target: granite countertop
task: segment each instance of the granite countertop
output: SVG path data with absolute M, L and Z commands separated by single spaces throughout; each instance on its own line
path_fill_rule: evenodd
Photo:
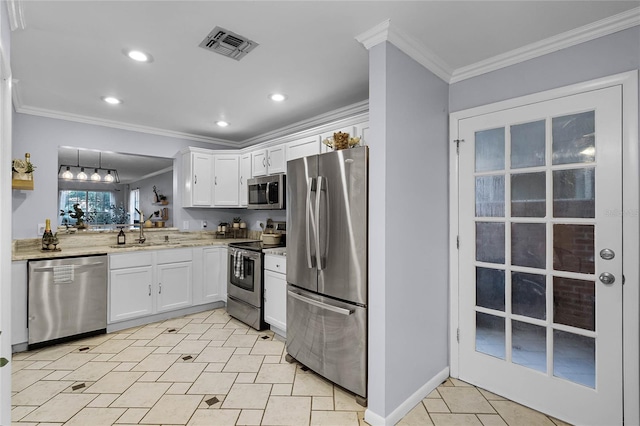
M 221 245 L 225 246 L 233 242 L 240 242 L 253 241 L 258 238 L 230 239 L 217 239 L 214 232 L 201 231 L 191 232 L 181 232 L 176 228 L 169 228 L 143 230 L 146 241 L 142 244 L 135 242 L 139 235 L 139 230 L 125 230 L 127 243 L 123 246 L 117 246 L 117 237 L 118 231 L 92 232 L 84 232 L 73 234 L 58 234 L 60 251 L 41 251 L 41 238 L 13 240 L 12 245 L 12 261 L 20 260 L 43 259 L 101 254 L 126 253 L 134 251 L 153 250 Z M 249 237 L 253 237 L 250 230 Z

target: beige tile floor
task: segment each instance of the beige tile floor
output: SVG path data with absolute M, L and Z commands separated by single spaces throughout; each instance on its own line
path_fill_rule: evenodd
M 269 331 L 258 332 L 229 317 L 222 308 L 37 350 L 15 354 L 12 361 L 12 420 L 14 425 L 31 426 L 75 425 L 85 426 L 141 424 L 146 425 L 333 425 L 337 426 L 364 425 L 364 408 L 357 404 L 353 395 L 328 382 L 300 365 L 286 363 L 284 344 Z M 398 424 L 405 425 L 565 425 L 563 423 L 455 379 L 449 379 L 418 405 Z

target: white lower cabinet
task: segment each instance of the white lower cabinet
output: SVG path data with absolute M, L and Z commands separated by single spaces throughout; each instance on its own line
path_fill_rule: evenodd
M 109 258 L 110 264 L 109 287 L 109 323 L 147 316 L 153 314 L 192 306 L 192 248 L 183 249 L 170 249 L 133 253 L 111 254 Z
M 27 315 L 28 317 L 28 300 L 27 261 L 13 261 L 11 272 L 11 331 L 12 329 L 11 340 L 12 345 L 26 343 L 28 340 Z
M 264 286 L 264 312 L 265 320 L 271 327 L 273 331 L 286 337 L 286 312 L 287 292 L 286 269 L 286 257 L 277 255 L 265 255 Z
M 158 284 L 157 305 L 157 312 L 163 312 L 188 307 L 192 305 L 192 266 L 191 262 L 180 262 L 178 263 L 173 263 L 157 265 Z
M 226 246 L 215 246 L 202 248 L 202 276 L 201 280 L 202 284 L 201 296 L 196 301 L 194 297 L 194 304 L 209 303 L 222 300 L 226 302 L 226 293 L 227 269 L 227 253 L 228 251 Z
M 114 270 L 110 270 L 110 305 L 109 316 L 110 322 L 115 322 L 153 314 L 153 299 L 152 295 L 153 279 L 153 266 L 141 266 Z

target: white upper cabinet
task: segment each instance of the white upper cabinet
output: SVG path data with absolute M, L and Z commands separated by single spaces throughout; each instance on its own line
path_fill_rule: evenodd
M 367 139 L 369 135 L 369 122 L 368 121 L 360 123 L 350 126 L 348 126 L 331 131 L 326 132 L 321 134 L 320 139 L 321 139 L 321 152 L 323 153 L 332 151 L 332 149 L 323 144 L 322 141 L 328 138 L 333 137 L 333 134 L 339 132 L 347 133 L 352 137 L 359 137 L 361 138 L 359 146 L 367 145 Z
M 290 142 L 286 145 L 286 157 L 288 161 L 312 155 L 320 154 L 320 135 L 315 135 L 311 136 Z
M 182 153 L 183 165 L 183 207 L 208 207 L 212 206 L 213 188 L 213 155 L 205 150 L 190 150 Z
M 252 166 L 251 157 L 252 159 L 251 153 L 240 154 L 240 163 L 239 186 L 239 207 L 246 207 L 248 204 L 248 200 L 247 179 L 252 178 L 251 170 Z
M 228 155 L 214 155 L 214 174 L 213 197 L 213 206 L 223 206 L 235 207 L 239 206 L 239 170 L 240 168 L 239 155 L 234 154 Z
M 286 166 L 285 145 L 283 144 L 255 151 L 252 152 L 252 177 L 264 176 L 270 174 L 284 173 L 286 170 Z

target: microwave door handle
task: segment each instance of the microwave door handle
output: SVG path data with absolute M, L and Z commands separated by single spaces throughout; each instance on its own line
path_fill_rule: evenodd
M 266 198 L 267 204 L 271 204 L 270 195 L 270 182 L 267 182 L 266 185 Z
M 307 185 L 307 190 L 305 208 L 306 251 L 307 265 L 309 269 L 314 268 L 314 264 L 313 259 L 311 253 L 311 228 L 313 225 L 313 232 L 316 236 L 315 223 L 311 219 L 311 193 L 315 190 L 314 185 L 315 181 L 314 178 L 308 178 Z
M 328 204 L 328 197 L 326 197 L 326 178 L 318 175 L 317 182 L 315 208 L 316 230 L 315 234 L 316 238 L 315 244 L 316 248 L 316 262 L 318 270 L 322 270 L 325 268 L 326 258 L 321 250 L 320 234 L 322 233 L 325 237 L 325 247 L 327 246 L 328 228 L 328 220 L 325 221 L 324 229 L 322 229 L 320 217 L 320 208 L 322 193 L 324 192 Z

